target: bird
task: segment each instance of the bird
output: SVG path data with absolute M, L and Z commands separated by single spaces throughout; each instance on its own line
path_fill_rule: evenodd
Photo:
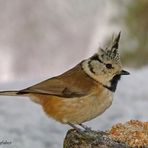
M 0 95 L 7 96 L 18 96 L 29 97 L 32 101 L 41 105 L 44 111 L 48 117 L 52 118 L 61 123 L 69 125 L 79 131 L 78 125 L 79 126 L 86 130 L 90 129 L 86 125 L 82 124 L 95 118 L 105 112 L 111 105 L 113 101 L 113 97 L 117 87 L 117 85 L 122 75 L 129 75 L 130 73 L 123 69 L 120 58 L 119 49 L 118 50 L 121 32 L 119 32 L 111 41 L 110 45 L 106 49 L 100 48 L 95 54 L 88 58 L 83 60 L 78 64 L 76 66 L 60 75 L 50 78 L 39 83 L 21 90 L 13 91 L 0 91 Z

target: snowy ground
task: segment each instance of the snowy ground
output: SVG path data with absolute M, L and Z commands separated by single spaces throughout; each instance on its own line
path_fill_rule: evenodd
M 0 142 L 4 140 L 10 141 L 13 143 L 9 145 L 0 145 L 1 148 L 9 147 L 12 148 L 29 148 L 33 147 L 40 148 L 58 148 L 62 147 L 63 139 L 69 127 L 65 125 L 62 125 L 53 120 L 48 118 L 43 112 L 40 106 L 31 102 L 28 98 L 14 97 L 5 97 L 1 96 L 0 99 Z M 87 124 L 95 129 L 101 129 L 101 130 L 109 128 L 114 123 L 121 122 L 125 122 L 131 119 L 138 119 L 146 121 L 148 118 L 147 107 L 148 109 L 148 87 L 147 89 L 148 79 L 146 78 L 148 75 L 148 68 L 137 70 L 130 70 L 131 76 L 124 76 L 120 82 L 116 93 L 113 104 L 103 115 L 94 120 L 87 123 Z M 30 83 L 26 84 L 25 82 L 21 84 L 16 82 L 12 84 L 0 84 L 0 90 L 8 89 L 13 88 L 20 88 L 27 87 Z

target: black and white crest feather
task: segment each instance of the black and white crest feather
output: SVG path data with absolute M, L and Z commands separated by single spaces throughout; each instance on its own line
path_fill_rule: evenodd
M 118 62 L 120 61 L 120 57 L 118 49 L 119 45 L 120 35 L 121 37 L 121 32 L 119 32 L 117 36 L 114 38 L 113 39 L 109 47 L 107 48 L 106 49 L 106 50 L 101 49 L 103 48 L 98 49 L 103 53 L 105 53 L 101 55 L 105 55 L 104 54 L 110 59 Z

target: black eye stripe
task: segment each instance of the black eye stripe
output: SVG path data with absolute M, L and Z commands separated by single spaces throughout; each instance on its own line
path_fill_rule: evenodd
M 99 61 L 99 62 L 104 64 L 99 58 L 97 54 L 93 56 L 92 55 L 91 60 L 95 60 Z
M 105 63 L 100 60 L 97 54 L 93 55 L 90 59 L 92 60 L 96 60 L 105 65 L 106 67 L 106 68 L 110 69 L 114 68 L 111 66 L 113 65 L 109 63 L 107 64 Z M 91 66 L 91 71 L 93 71 L 92 68 Z M 90 64 L 89 62 L 89 66 L 90 68 Z

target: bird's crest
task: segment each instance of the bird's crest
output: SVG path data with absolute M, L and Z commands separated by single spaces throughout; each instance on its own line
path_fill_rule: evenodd
M 104 54 L 102 55 L 105 55 L 112 60 L 116 61 L 120 61 L 120 57 L 118 49 L 119 45 L 119 43 L 121 32 L 119 32 L 117 36 L 114 37 L 113 35 L 113 38 L 109 47 L 108 46 L 105 50 L 101 48 L 99 48 L 99 53 L 100 51 Z

